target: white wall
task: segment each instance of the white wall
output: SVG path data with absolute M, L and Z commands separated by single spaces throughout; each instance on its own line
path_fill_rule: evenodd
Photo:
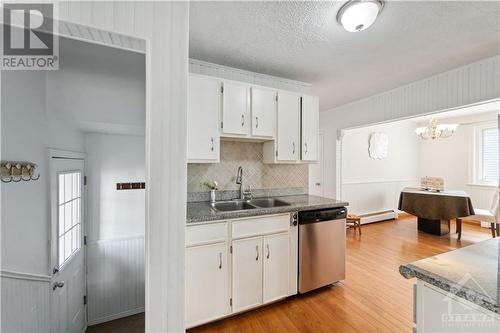
M 342 141 L 342 199 L 349 201 L 349 211 L 358 214 L 374 213 L 397 208 L 398 198 L 401 188 L 416 185 L 417 173 L 417 140 L 414 132 L 416 127 L 414 123 L 405 121 L 391 123 L 354 129 L 345 131 Z M 387 157 L 383 159 L 371 159 L 368 150 L 370 133 L 381 132 L 387 134 L 389 140 Z
M 42 175 L 38 181 L 14 183 L 1 183 L 2 197 L 2 221 L 1 225 L 2 247 L 1 269 L 11 271 L 39 274 L 49 274 L 48 232 L 49 216 L 48 185 L 49 187 L 47 148 L 54 148 L 77 151 L 83 151 L 83 135 L 72 127 L 47 117 L 46 96 L 46 72 L 28 72 L 15 71 L 2 73 L 2 143 L 1 160 L 12 160 L 31 161 L 39 165 L 37 171 Z
M 324 134 L 325 139 L 324 174 L 325 196 L 338 198 L 337 187 L 339 183 L 337 168 L 337 152 L 338 130 L 365 125 L 369 125 L 399 119 L 436 112 L 443 110 L 500 98 L 500 56 L 496 56 L 412 83 L 408 85 L 329 110 L 320 113 L 320 126 Z
M 144 280 L 145 276 L 144 261 L 145 201 L 145 190 L 116 190 L 116 183 L 129 182 L 145 182 L 145 140 L 143 136 L 114 135 L 91 133 L 85 135 L 86 151 L 87 155 L 86 170 L 88 181 L 87 189 L 88 255 L 88 318 L 90 325 L 144 311 Z
M 88 132 L 97 131 L 101 132 L 144 135 L 145 129 L 145 56 L 138 53 L 62 38 L 60 38 L 60 70 L 48 73 L 47 101 L 48 109 L 51 117 L 74 123 L 83 131 Z
M 145 218 L 145 190 L 116 190 L 116 183 L 129 182 L 144 182 L 145 174 L 145 142 L 144 137 L 136 136 L 97 134 L 85 134 L 86 151 L 87 155 L 86 166 L 86 171 L 88 179 L 87 194 L 88 199 L 87 203 L 88 239 L 92 241 L 121 238 L 126 237 L 144 236 Z
M 474 171 L 475 147 L 475 127 L 480 124 L 489 123 L 496 125 L 496 119 L 497 115 L 496 112 L 467 117 L 442 119 L 437 120 L 441 123 L 456 123 L 461 124 L 453 136 L 449 138 L 434 140 L 418 140 L 418 177 L 427 176 L 444 177 L 445 188 L 466 191 L 471 197 L 474 207 L 484 209 L 489 209 L 495 188 L 475 185 L 473 175 Z M 419 125 L 427 125 L 424 123 Z

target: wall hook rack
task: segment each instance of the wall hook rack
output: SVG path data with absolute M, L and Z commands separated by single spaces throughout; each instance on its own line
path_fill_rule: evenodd
M 26 181 L 32 181 L 40 179 L 40 174 L 35 176 L 35 170 L 38 165 L 32 162 L 24 161 L 2 161 L 0 165 L 0 178 L 3 183 L 17 182 Z

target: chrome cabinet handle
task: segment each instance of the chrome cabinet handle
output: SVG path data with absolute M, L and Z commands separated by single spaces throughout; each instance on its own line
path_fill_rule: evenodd
M 245 123 L 245 118 L 244 114 L 242 114 L 241 119 L 241 126 L 243 127 Z
M 292 142 L 293 149 L 292 154 L 295 154 L 295 142 Z
M 306 155 L 308 151 L 308 147 L 307 142 L 304 144 L 305 148 L 305 153 Z
M 66 284 L 62 281 L 58 281 L 54 283 L 53 286 L 53 290 L 57 290 L 55 289 L 60 288 L 64 287 L 64 284 Z
M 213 153 L 214 149 L 214 139 L 215 138 L 211 137 L 211 145 L 210 149 Z
M 269 259 L 270 255 L 269 243 L 268 245 L 267 243 L 267 259 Z
M 257 244 L 256 249 L 256 259 L 254 260 L 258 261 L 259 257 L 259 248 Z
M 258 128 L 259 124 L 258 120 L 259 120 L 257 115 L 256 117 L 256 128 Z
M 219 253 L 219 269 L 222 269 L 222 253 Z

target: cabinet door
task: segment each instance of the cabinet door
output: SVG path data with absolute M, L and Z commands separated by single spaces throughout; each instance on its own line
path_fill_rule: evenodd
M 300 116 L 300 97 L 292 93 L 282 92 L 278 92 L 277 113 L 277 120 L 278 118 L 277 127 L 277 160 L 282 161 L 295 161 L 299 159 L 300 143 L 299 138 L 300 126 L 299 128 Z
M 253 87 L 251 89 L 251 102 L 252 126 L 251 132 L 252 136 L 266 137 L 273 138 L 275 135 L 276 109 L 276 91 L 269 89 Z
M 249 126 L 250 122 L 249 115 L 249 89 L 248 85 L 242 83 L 226 82 L 223 83 L 223 95 L 222 118 L 223 123 L 222 130 L 222 134 L 237 135 L 247 135 L 249 132 Z
M 229 296 L 230 287 L 229 282 L 227 254 L 227 243 L 219 243 L 210 245 L 190 247 L 186 249 L 186 255 L 185 298 L 186 326 L 191 327 L 221 317 L 230 313 Z
M 301 125 L 302 126 L 301 131 L 302 135 L 301 140 L 301 159 L 305 161 L 318 161 L 318 145 L 319 123 L 319 100 L 317 96 L 304 95 L 302 98 Z
M 262 237 L 257 237 L 249 238 L 238 240 L 232 242 L 233 249 L 232 260 L 233 264 L 232 285 L 233 290 L 232 294 L 233 300 L 233 312 L 241 311 L 262 304 Z
M 263 292 L 263 301 L 264 303 L 287 297 L 289 288 L 289 236 L 288 232 L 264 236 L 263 249 L 264 259 Z
M 193 76 L 189 76 L 188 122 L 188 139 L 187 143 L 188 151 L 187 155 L 189 161 L 210 162 L 215 162 L 219 160 L 219 126 L 220 96 L 221 82 L 215 79 Z

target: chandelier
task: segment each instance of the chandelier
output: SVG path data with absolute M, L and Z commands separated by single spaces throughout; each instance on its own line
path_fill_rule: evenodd
M 458 124 L 442 124 L 438 125 L 436 120 L 432 119 L 427 127 L 421 127 L 417 128 L 415 132 L 416 132 L 417 136 L 423 139 L 430 139 L 447 138 L 452 136 L 458 127 Z

